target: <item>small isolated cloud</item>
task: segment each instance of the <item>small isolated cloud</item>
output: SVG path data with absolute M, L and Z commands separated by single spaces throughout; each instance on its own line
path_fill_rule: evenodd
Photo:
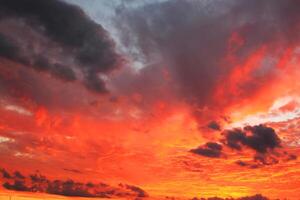
M 221 130 L 221 126 L 217 123 L 219 122 L 213 121 L 211 121 L 207 126 L 208 128 L 219 131 Z
M 75 169 L 71 169 L 63 168 L 64 171 L 66 171 L 74 173 L 80 174 L 83 173 L 79 170 Z
M 208 142 L 208 143 L 195 149 L 190 150 L 190 152 L 207 157 L 217 158 L 221 157 L 222 153 L 222 145 L 219 144 L 214 142 Z
M 257 126 L 246 126 L 243 130 L 239 129 L 235 129 L 227 131 L 225 132 L 226 136 L 225 140 L 227 145 L 231 148 L 238 150 L 241 150 L 242 146 L 245 146 L 250 148 L 254 150 L 258 153 L 265 153 L 269 150 L 273 150 L 273 149 L 281 147 L 281 141 L 280 139 L 275 132 L 273 128 L 267 127 L 263 125 L 259 125 Z

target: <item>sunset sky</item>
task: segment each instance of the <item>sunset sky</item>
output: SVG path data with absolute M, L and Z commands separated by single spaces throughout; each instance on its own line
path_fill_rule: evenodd
M 53 194 L 63 196 L 120 198 L 129 199 L 184 199 L 217 197 L 238 199 L 247 196 L 254 200 L 275 199 L 300 200 L 300 0 L 294 0 L 0 0 L 0 193 L 28 193 L 33 196 Z

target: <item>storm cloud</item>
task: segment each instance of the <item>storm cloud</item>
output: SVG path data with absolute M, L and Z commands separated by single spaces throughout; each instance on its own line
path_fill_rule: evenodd
M 133 59 L 141 62 L 145 65 L 154 64 L 167 68 L 171 80 L 170 87 L 194 108 L 195 115 L 199 118 L 211 118 L 215 115 L 219 116 L 225 107 L 238 101 L 252 96 L 266 83 L 273 77 L 275 69 L 276 59 L 284 53 L 285 49 L 291 47 L 299 41 L 299 35 L 295 34 L 299 28 L 296 21 L 300 19 L 300 2 L 276 0 L 271 2 L 266 0 L 242 1 L 233 0 L 225 1 L 216 0 L 212 1 L 173 0 L 159 3 L 148 4 L 142 7 L 134 8 L 123 6 L 116 10 L 116 25 L 120 37 L 128 53 L 132 55 Z M 245 71 L 236 76 L 235 69 L 247 67 Z M 270 57 L 276 58 L 273 62 L 269 61 Z
M 99 75 L 104 75 L 117 68 L 121 57 L 115 51 L 115 46 L 108 33 L 101 25 L 94 22 L 78 7 L 59 0 L 40 1 L 38 0 L 26 0 L 22 1 L 12 0 L 0 0 L 0 9 L 1 13 L 0 18 L 0 56 L 36 70 L 50 73 L 52 76 L 65 81 L 71 81 L 80 80 L 89 89 L 96 92 L 106 92 L 105 84 Z

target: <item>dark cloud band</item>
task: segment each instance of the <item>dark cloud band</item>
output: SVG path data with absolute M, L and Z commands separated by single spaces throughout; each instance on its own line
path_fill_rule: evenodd
M 39 192 L 66 196 L 79 197 L 87 197 L 110 198 L 116 197 L 123 198 L 139 198 L 148 197 L 148 195 L 145 191 L 138 187 L 133 185 L 121 184 L 117 187 L 113 187 L 103 183 L 99 183 L 97 184 L 89 182 L 89 183 L 76 182 L 72 180 L 51 180 L 47 178 L 39 173 L 32 174 L 28 176 L 26 176 L 17 171 L 15 171 L 12 176 L 5 169 L 1 169 L 2 177 L 4 178 L 3 187 L 9 190 L 21 191 L 34 192 Z

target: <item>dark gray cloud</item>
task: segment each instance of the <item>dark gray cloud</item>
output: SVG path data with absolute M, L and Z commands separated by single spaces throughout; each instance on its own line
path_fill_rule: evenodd
M 4 180 L 3 187 L 9 190 L 23 191 L 32 192 L 39 192 L 66 196 L 79 197 L 87 197 L 110 198 L 116 197 L 129 198 L 139 198 L 148 197 L 148 195 L 145 191 L 138 187 L 133 185 L 121 184 L 117 187 L 113 187 L 103 183 L 87 183 L 77 182 L 71 179 L 67 180 L 51 180 L 37 172 L 28 176 L 23 176 L 20 172 L 16 171 L 13 176 L 7 176 L 8 172 L 4 169 L 1 170 Z
M 224 140 L 226 145 L 232 149 L 239 151 L 241 151 L 246 147 L 252 149 L 256 152 L 253 157 L 253 161 L 243 161 L 239 160 L 235 163 L 243 167 L 256 168 L 268 165 L 273 165 L 279 163 L 280 160 L 288 160 L 284 154 L 274 153 L 274 150 L 282 147 L 280 139 L 273 128 L 262 125 L 258 125 L 256 126 L 247 126 L 242 129 L 227 130 L 224 132 L 225 138 Z
M 10 179 L 13 177 L 9 174 L 10 173 L 5 170 L 5 169 L 1 169 L 0 172 L 2 173 L 2 177 L 6 179 Z
M 15 171 L 14 174 L 14 178 L 19 179 L 25 179 L 25 175 L 24 177 L 19 171 Z
M 119 65 L 120 58 L 115 51 L 114 43 L 101 25 L 97 24 L 88 17 L 80 8 L 58 0 L 41 1 L 37 0 L 26 0 L 22 1 L 12 0 L 0 0 L 0 9 L 1 13 L 0 18 L 0 56 L 7 59 L 20 63 L 38 70 L 47 72 L 60 79 L 67 81 L 72 81 L 79 80 L 83 81 L 87 88 L 97 92 L 102 92 L 106 91 L 105 85 L 102 79 L 97 75 L 109 73 Z
M 280 139 L 275 132 L 273 128 L 267 127 L 263 125 L 259 125 L 257 126 L 249 126 L 245 127 L 243 131 L 239 129 L 231 130 L 227 131 L 226 136 L 226 144 L 230 147 L 237 150 L 241 150 L 242 146 L 243 145 L 248 147 L 254 150 L 259 153 L 265 153 L 269 150 L 274 150 L 272 149 L 281 147 L 281 141 Z M 248 132 L 252 135 L 247 135 L 246 132 Z
M 243 167 L 248 165 L 246 162 L 239 160 L 235 162 L 237 163 L 235 164 L 242 166 L 243 166 Z
M 208 128 L 219 131 L 221 130 L 221 126 L 215 121 L 211 121 L 207 126 L 208 126 Z
M 192 153 L 208 157 L 217 158 L 221 157 L 222 153 L 222 145 L 221 145 L 217 143 L 211 142 L 206 143 L 206 144 L 195 149 L 190 150 Z
M 0 33 L 0 56 L 9 59 L 16 60 L 20 61 L 20 58 L 18 54 L 19 54 L 19 50 L 15 43 L 9 38 L 6 36 Z
M 223 131 L 222 134 L 223 138 L 220 139 L 223 145 L 215 142 L 208 142 L 204 145 L 194 149 L 192 149 L 189 151 L 195 154 L 204 156 L 214 158 L 226 157 L 226 151 L 224 151 L 224 147 L 228 147 L 235 151 L 243 151 L 244 148 L 246 148 L 254 150 L 253 161 L 236 160 L 236 164 L 245 167 L 252 168 L 252 169 L 269 165 L 273 165 L 282 162 L 286 162 L 296 160 L 297 156 L 289 153 L 285 151 L 277 151 L 283 148 L 281 144 L 281 140 L 278 136 L 273 128 L 260 124 L 262 125 L 251 126 L 247 126 L 243 128 L 237 128 Z
M 199 198 L 195 197 L 190 200 L 268 200 L 270 199 L 260 194 L 255 194 L 257 195 L 243 197 L 237 198 L 221 198 L 217 197 L 203 198 Z
M 29 188 L 27 188 L 24 181 L 20 180 L 14 180 L 13 183 L 11 183 L 5 182 L 3 185 L 3 187 L 9 190 L 22 191 L 29 191 Z
M 137 197 L 143 198 L 141 197 L 147 197 L 148 195 L 145 191 L 140 188 L 136 186 L 130 185 L 125 184 L 125 185 L 123 184 L 118 185 L 124 188 L 128 189 L 136 193 L 137 193 Z

